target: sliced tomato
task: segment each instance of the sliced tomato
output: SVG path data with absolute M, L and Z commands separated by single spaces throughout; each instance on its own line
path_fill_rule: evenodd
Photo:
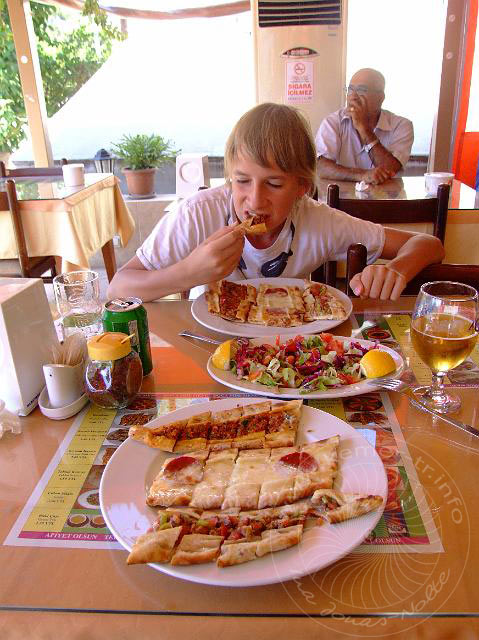
M 350 374 L 346 374 L 341 372 L 338 372 L 337 377 L 345 384 L 353 384 L 357 382 L 358 381 L 356 377 Z
M 329 351 L 335 351 L 339 355 L 344 355 L 344 343 L 341 341 L 336 339 L 334 335 L 329 333 L 321 333 L 320 336 L 323 341 L 326 345 Z
M 244 536 L 237 530 L 233 530 L 229 536 L 228 540 L 238 540 L 243 538 Z
M 288 341 L 284 347 L 284 350 L 285 354 L 288 353 L 295 353 L 297 349 L 297 347 L 295 341 L 291 340 L 289 342 Z

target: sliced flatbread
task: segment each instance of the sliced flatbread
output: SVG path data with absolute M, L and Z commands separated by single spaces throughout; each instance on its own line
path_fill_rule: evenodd
M 205 449 L 207 444 L 211 421 L 211 412 L 204 412 L 196 415 L 189 418 L 186 425 L 182 428 L 174 448 L 174 453 L 183 453 Z
M 312 495 L 311 502 L 315 507 L 315 514 L 324 518 L 331 523 L 337 523 L 360 516 L 374 510 L 383 504 L 383 497 L 376 495 L 363 496 L 355 494 L 348 494 L 333 490 L 318 490 Z
M 175 545 L 181 533 L 182 527 L 178 527 L 149 532 L 139 536 L 136 541 L 127 559 L 127 564 L 160 563 L 165 563 L 170 562 Z
M 149 428 L 138 425 L 131 426 L 129 430 L 129 437 L 135 440 L 142 442 L 148 446 L 171 452 L 173 451 L 177 440 L 180 434 L 187 424 L 188 420 L 181 420 L 176 422 L 149 429 Z
M 295 286 L 276 286 L 273 284 L 260 284 L 256 298 L 256 309 L 254 305 L 248 317 L 248 322 L 259 323 L 260 319 L 263 325 L 283 327 L 298 326 L 303 323 L 303 317 L 305 310 L 301 290 Z
M 293 446 L 295 442 L 300 419 L 302 400 L 293 400 L 282 405 L 274 405 L 269 414 L 269 418 L 267 430 L 265 438 L 265 446 L 272 448 Z
M 297 545 L 301 541 L 303 532 L 303 525 L 301 524 L 278 529 L 264 531 L 261 535 L 262 537 L 261 541 L 257 544 L 256 550 L 256 554 L 259 558 L 264 555 L 285 549 Z
M 256 553 L 258 541 L 240 542 L 233 542 L 225 541 L 221 548 L 221 553 L 217 560 L 217 566 L 221 568 L 232 566 L 255 560 L 257 556 Z
M 237 508 L 252 510 L 289 504 L 312 495 L 318 489 L 332 488 L 337 471 L 337 451 L 340 436 L 334 436 L 322 441 L 309 443 L 295 449 L 286 448 L 286 453 L 272 455 L 273 449 L 264 448 L 240 450 L 237 456 L 238 448 L 231 449 L 232 455 L 226 457 L 227 450 L 214 452 L 207 450 L 167 459 L 148 492 L 147 503 L 151 506 L 195 506 L 201 508 Z M 264 415 L 260 413 L 251 418 Z
M 242 284 L 225 280 L 221 280 L 216 282 L 211 283 L 206 294 L 206 298 L 209 312 L 218 315 L 227 320 L 242 323 L 246 322 L 251 305 L 255 303 L 256 299 L 256 290 L 254 286 Z
M 208 445 L 211 450 L 219 450 L 228 448 L 232 446 L 236 436 L 243 413 L 242 408 L 237 407 L 232 409 L 216 412 L 213 417 L 209 434 Z
M 241 449 L 266 447 L 268 448 L 290 446 L 294 444 L 301 411 L 302 399 L 271 405 L 270 401 L 250 404 L 215 413 L 205 412 L 197 414 L 186 420 L 182 420 L 152 428 L 135 425 L 130 428 L 128 436 L 148 446 L 170 452 L 181 453 L 203 450 L 219 450 L 237 447 Z
M 269 421 L 269 414 L 271 410 L 271 401 L 266 401 L 261 403 L 246 405 L 242 406 L 242 416 L 239 422 L 236 437 L 233 444 L 240 449 L 259 449 L 264 446 L 265 436 Z
M 302 298 L 304 302 L 305 309 L 304 318 L 304 322 L 313 322 L 317 320 L 341 319 L 346 317 L 346 312 L 342 304 L 329 290 L 326 285 L 318 283 L 310 282 L 306 281 L 306 286 L 302 293 Z
M 171 565 L 189 565 L 200 564 L 208 562 L 212 562 L 217 558 L 223 538 L 219 536 L 199 534 L 188 534 L 183 536 L 179 545 L 171 560 Z

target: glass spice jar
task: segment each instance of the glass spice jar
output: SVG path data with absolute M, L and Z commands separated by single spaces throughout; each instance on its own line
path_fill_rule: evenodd
M 85 391 L 91 401 L 104 408 L 115 409 L 123 409 L 131 403 L 138 393 L 141 387 L 143 374 L 141 361 L 139 355 L 131 346 L 130 337 L 123 333 L 107 332 L 92 337 L 87 343 L 89 359 L 85 372 Z

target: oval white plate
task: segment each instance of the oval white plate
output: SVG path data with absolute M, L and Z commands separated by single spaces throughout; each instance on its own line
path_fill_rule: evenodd
M 275 336 L 280 330 L 283 335 L 297 335 L 303 333 L 317 333 L 328 330 L 339 325 L 349 317 L 352 311 L 352 303 L 349 297 L 339 290 L 328 286 L 328 290 L 339 299 L 345 308 L 346 316 L 339 320 L 320 320 L 294 327 L 272 327 L 246 323 L 235 323 L 214 315 L 208 311 L 205 293 L 193 301 L 191 308 L 192 314 L 196 321 L 208 328 L 224 334 L 247 337 Z M 276 286 L 297 286 L 303 289 L 305 284 L 305 280 L 288 278 L 277 278 L 270 280 L 262 278 L 240 281 L 240 284 L 250 284 L 257 287 L 261 284 L 270 282 Z
M 302 542 L 296 547 L 268 555 L 251 562 L 220 570 L 214 563 L 184 567 L 167 564 L 149 564 L 152 568 L 175 577 L 198 583 L 234 587 L 243 587 L 270 584 L 294 579 L 316 571 L 336 561 L 347 554 L 363 541 L 376 525 L 382 513 L 383 507 L 368 514 L 339 524 L 313 527 L 305 532 Z M 160 469 L 165 458 L 172 455 L 146 446 L 129 438 L 117 450 L 108 463 L 102 476 L 100 487 L 100 502 L 102 513 L 109 529 L 124 548 L 130 551 L 136 538 L 150 527 L 156 516 L 156 509 L 146 506 L 145 493 Z M 383 465 L 375 450 L 356 430 L 330 413 L 303 406 L 297 441 L 299 444 L 317 440 L 337 434 L 341 436 L 339 451 L 339 471 L 334 487 L 346 492 L 387 496 L 387 480 Z M 187 418 L 208 408 L 214 412 L 257 401 L 250 398 L 230 398 L 207 403 L 194 404 L 161 416 L 147 425 L 152 427 Z
M 317 391 L 305 394 L 300 394 L 297 389 L 281 388 L 276 392 L 269 387 L 261 384 L 239 379 L 230 371 L 224 371 L 217 368 L 212 364 L 212 356 L 207 361 L 207 371 L 213 379 L 231 388 L 256 395 L 287 399 L 305 399 L 335 398 L 352 396 L 373 391 L 380 387 L 373 384 L 375 379 L 365 379 L 357 383 L 323 391 Z M 396 363 L 396 370 L 389 377 L 398 377 L 403 370 L 404 362 L 401 356 L 395 351 L 383 345 L 378 345 L 377 348 L 390 354 Z M 335 339 L 353 341 L 363 346 L 373 347 L 376 343 L 360 339 L 335 336 Z M 256 344 L 276 344 L 276 336 L 272 338 L 256 338 L 251 341 Z M 282 343 L 289 337 L 282 334 L 279 338 Z

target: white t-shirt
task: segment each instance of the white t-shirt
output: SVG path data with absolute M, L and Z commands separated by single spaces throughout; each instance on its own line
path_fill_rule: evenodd
M 364 148 L 358 133 L 354 126 L 350 115 L 342 109 L 327 116 L 322 122 L 318 130 L 315 141 L 318 155 L 334 161 L 339 165 L 351 168 L 355 167 L 365 169 L 372 169 L 374 165 L 368 153 Z M 374 132 L 380 142 L 404 167 L 409 159 L 414 137 L 412 121 L 386 110 L 381 110 L 380 116 Z
M 255 249 L 246 238 L 240 267 L 235 269 L 227 278 L 235 281 L 266 276 L 271 277 L 308 278 L 313 270 L 330 260 L 346 260 L 347 247 L 356 242 L 364 244 L 368 251 L 368 263 L 374 262 L 382 253 L 385 237 L 384 229 L 381 225 L 361 220 L 304 196 L 295 209 L 291 212 L 274 244 L 266 249 Z M 171 211 L 161 218 L 150 235 L 136 253 L 143 266 L 149 270 L 166 268 L 187 257 L 193 249 L 220 228 L 233 222 L 235 218 L 230 186 L 223 186 L 201 191 L 180 203 L 176 210 Z M 278 273 L 278 261 L 283 262 L 287 255 L 288 259 L 284 270 Z

